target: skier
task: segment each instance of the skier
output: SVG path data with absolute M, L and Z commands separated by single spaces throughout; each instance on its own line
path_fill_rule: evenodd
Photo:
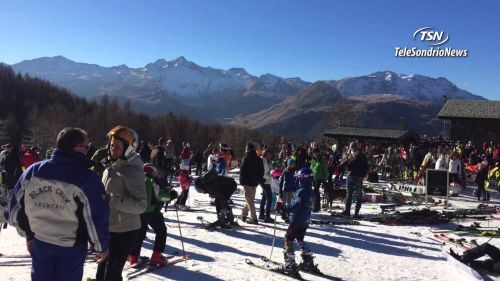
M 189 206 L 186 206 L 186 202 L 189 194 L 189 190 L 192 179 L 193 178 L 189 175 L 189 171 L 187 166 L 183 165 L 181 165 L 181 169 L 180 174 L 178 178 L 179 183 L 182 190 L 181 194 L 178 198 L 175 204 L 180 210 L 187 210 Z
M 141 216 L 141 227 L 137 241 L 129 257 L 129 262 L 132 267 L 136 265 L 140 256 L 140 253 L 143 241 L 145 239 L 147 230 L 149 225 L 154 230 L 155 238 L 152 255 L 150 259 L 150 264 L 156 266 L 162 266 L 166 264 L 166 258 L 162 255 L 164 251 L 167 231 L 161 211 L 164 202 L 168 202 L 177 197 L 177 193 L 175 190 L 171 189 L 169 193 L 157 183 L 158 181 L 156 168 L 151 164 L 144 164 L 144 171 L 147 200 L 147 206 L 145 212 Z
M 280 189 L 279 186 L 280 178 L 282 174 L 282 170 L 281 167 L 277 166 L 270 172 L 272 177 L 271 184 L 272 197 L 272 201 L 271 206 L 275 206 Z
M 312 188 L 312 171 L 308 168 L 303 168 L 298 171 L 296 176 L 298 180 L 299 188 L 295 194 L 290 205 L 282 207 L 279 200 L 276 205 L 277 210 L 282 209 L 289 214 L 290 223 L 285 235 L 284 256 L 284 272 L 291 275 L 297 275 L 299 270 L 308 271 L 318 273 L 319 271 L 313 261 L 312 252 L 304 241 L 304 237 L 308 228 L 312 211 L 314 207 L 315 194 Z M 293 243 L 295 239 L 301 250 L 302 263 L 297 266 L 295 258 Z
M 464 252 L 461 256 L 457 253 L 450 249 L 450 254 L 458 260 L 474 268 L 483 269 L 494 272 L 500 272 L 500 249 L 488 243 L 485 243 L 478 246 L 468 250 Z M 475 260 L 485 255 L 489 255 L 490 259 L 482 260 L 479 261 Z
M 192 179 L 190 175 L 190 166 L 191 152 L 189 143 L 183 143 L 183 148 L 180 157 L 181 161 L 180 168 L 180 173 L 178 179 L 182 192 L 175 203 L 178 208 L 182 210 L 186 210 L 189 208 L 185 205 L 189 194 L 189 190 L 190 184 Z
M 231 177 L 217 175 L 217 173 L 213 170 L 208 170 L 203 176 L 199 177 L 195 180 L 195 187 L 198 192 L 203 193 L 207 193 L 211 198 L 215 198 L 215 204 L 217 215 L 217 221 L 206 227 L 210 228 L 214 228 L 216 225 L 224 228 L 229 228 L 232 226 L 238 225 L 234 220 L 234 216 L 231 208 L 228 202 L 231 196 L 235 191 L 237 187 L 236 181 Z
M 134 152 L 138 144 L 138 137 L 134 130 L 123 126 L 116 126 L 107 134 L 108 140 L 108 153 L 111 160 L 111 165 L 104 171 L 102 181 L 104 183 L 106 192 L 110 199 L 109 204 L 110 208 L 109 223 L 110 242 L 108 259 L 98 265 L 96 276 L 96 281 L 113 280 L 121 281 L 123 268 L 133 247 L 133 242 L 137 241 L 141 226 L 140 214 L 144 213 L 147 198 L 143 172 L 143 164 L 139 155 Z

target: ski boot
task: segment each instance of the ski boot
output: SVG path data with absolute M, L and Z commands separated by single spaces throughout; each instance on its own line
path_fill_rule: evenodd
M 226 223 L 230 226 L 239 226 L 239 224 L 235 221 L 233 213 L 231 208 L 230 207 L 226 214 Z
M 216 222 L 210 223 L 205 224 L 204 226 L 205 230 L 209 231 L 210 232 L 215 230 L 216 229 L 217 221 Z
M 312 254 L 313 253 L 304 253 L 301 255 L 302 261 L 299 265 L 299 269 L 303 271 L 312 273 L 317 274 L 321 274 L 321 273 L 317 267 L 317 265 L 314 265 Z
M 162 255 L 162 253 L 158 251 L 154 251 L 151 257 L 150 261 L 150 265 L 158 267 L 166 265 L 167 261 L 166 262 L 166 257 Z
M 292 252 L 284 252 L 284 261 L 285 261 L 282 269 L 285 274 L 293 276 L 299 276 L 299 268 L 296 263 L 295 260 L 295 254 Z
M 133 255 L 129 255 L 129 256 L 128 260 L 131 268 L 133 268 L 137 266 L 139 258 L 139 256 Z
M 216 222 L 216 225 L 220 226 L 222 228 L 231 228 L 231 227 L 227 220 L 226 213 L 221 211 L 217 214 L 217 216 L 218 218 Z

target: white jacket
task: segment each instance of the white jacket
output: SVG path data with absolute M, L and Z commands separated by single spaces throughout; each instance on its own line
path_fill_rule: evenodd
M 271 183 L 272 177 L 270 173 L 270 167 L 268 161 L 265 157 L 261 157 L 263 162 L 264 170 L 264 175 L 263 177 L 265 181 L 264 184 L 266 184 L 270 185 Z

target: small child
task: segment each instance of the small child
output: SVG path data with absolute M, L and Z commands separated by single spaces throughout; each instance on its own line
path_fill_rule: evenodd
M 297 173 L 299 188 L 293 197 L 291 204 L 281 207 L 279 201 L 275 209 L 279 209 L 283 208 L 284 212 L 288 214 L 290 223 L 285 235 L 284 258 L 285 263 L 283 268 L 284 272 L 290 275 L 298 276 L 298 271 L 301 270 L 318 273 L 319 271 L 313 261 L 312 252 L 304 241 L 304 238 L 309 225 L 311 214 L 314 207 L 315 198 L 315 194 L 312 188 L 312 171 L 308 168 L 302 168 Z M 295 262 L 295 257 L 293 243 L 295 239 L 301 250 L 302 263 L 297 266 Z
M 189 208 L 185 205 L 187 200 L 189 193 L 190 184 L 192 179 L 189 173 L 189 167 L 184 166 L 186 165 L 181 165 L 180 175 L 178 176 L 178 180 L 182 191 L 176 202 L 177 207 L 181 210 L 186 210 Z
M 280 191 L 279 182 L 280 184 L 280 178 L 282 174 L 282 170 L 279 166 L 271 171 L 272 180 L 271 181 L 272 201 L 272 202 L 271 206 L 275 206 L 277 199 L 277 197 Z
M 168 203 L 170 200 L 175 199 L 176 195 L 175 191 L 168 192 L 157 184 L 157 170 L 152 164 L 148 163 L 144 165 L 145 184 L 147 197 L 147 206 L 144 213 L 141 216 L 141 226 L 138 238 L 135 242 L 128 259 L 131 267 L 135 266 L 138 264 L 143 241 L 145 239 L 148 226 L 152 228 L 155 234 L 155 241 L 153 247 L 153 252 L 150 261 L 150 265 L 157 266 L 162 266 L 166 264 L 166 258 L 163 254 L 165 249 L 167 230 L 164 222 L 164 218 L 161 209 L 164 203 Z

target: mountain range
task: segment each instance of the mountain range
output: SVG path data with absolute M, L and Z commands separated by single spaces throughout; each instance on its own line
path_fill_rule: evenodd
M 391 71 L 382 71 L 363 76 L 332 80 L 308 82 L 297 77 L 284 78 L 269 74 L 258 76 L 252 75 L 242 68 L 232 68 L 225 70 L 200 66 L 182 57 L 169 61 L 161 59 L 140 68 L 131 68 L 125 65 L 110 67 L 76 62 L 61 56 L 55 56 L 23 61 L 12 66 L 15 71 L 44 79 L 66 88 L 77 95 L 92 99 L 105 95 L 113 96 L 120 100 L 131 99 L 133 109 L 155 115 L 171 112 L 192 117 L 205 122 L 220 122 L 297 136 L 312 137 L 321 135 L 322 131 L 337 125 L 343 125 L 385 128 L 396 128 L 402 125 L 419 133 L 437 134 L 442 126 L 436 117 L 445 99 L 485 99 L 461 89 L 445 78 L 433 78 L 421 75 L 398 74 Z

